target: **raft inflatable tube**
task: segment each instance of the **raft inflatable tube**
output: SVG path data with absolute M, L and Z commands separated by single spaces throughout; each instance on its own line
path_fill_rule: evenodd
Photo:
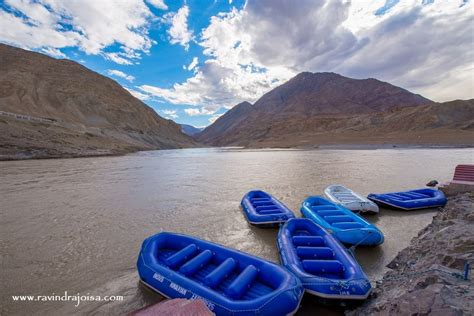
M 310 220 L 301 218 L 302 219 L 291 219 L 280 228 L 277 241 L 282 265 L 284 266 L 301 280 L 306 292 L 324 299 L 347 300 L 365 300 L 371 292 L 371 284 L 360 266 L 356 261 L 338 241 L 321 227 Z
M 314 196 L 306 199 L 302 204 L 301 211 L 304 217 L 308 218 L 325 229 L 337 239 L 343 243 L 351 245 L 375 246 L 384 243 L 384 237 L 381 231 L 372 224 L 368 222 L 360 216 L 340 205 L 318 196 Z
M 242 209 L 246 215 L 247 221 L 253 225 L 267 227 L 277 226 L 285 222 L 289 219 L 295 217 L 293 212 L 281 202 L 266 192 L 259 190 L 254 190 L 245 194 L 241 202 Z
M 148 238 L 144 241 L 138 258 L 137 267 L 141 281 L 150 288 L 168 298 L 202 299 L 210 310 L 217 315 L 285 315 L 295 313 L 298 308 L 304 291 L 300 282 L 295 276 L 282 267 L 260 258 L 210 242 L 185 235 L 163 232 Z
M 425 188 L 423 189 L 411 190 L 407 191 L 378 194 L 369 194 L 368 198 L 383 207 L 385 207 L 407 211 L 420 209 L 440 207 L 444 207 L 447 203 L 447 199 L 442 191 L 434 189 Z

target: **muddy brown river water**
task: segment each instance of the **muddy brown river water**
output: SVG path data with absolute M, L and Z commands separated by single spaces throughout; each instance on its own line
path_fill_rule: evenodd
M 89 314 L 93 315 L 124 314 L 160 300 L 160 296 L 139 285 L 135 267 L 137 255 L 143 239 L 162 230 L 191 234 L 278 262 L 276 243 L 277 229 L 260 229 L 248 225 L 239 207 L 240 200 L 246 191 L 256 188 L 267 190 L 300 215 L 299 206 L 302 200 L 311 195 L 320 195 L 328 184 L 343 184 L 363 194 L 421 187 L 430 180 L 446 181 L 451 178 L 455 164 L 474 162 L 474 149 L 394 149 L 372 150 L 251 150 L 229 149 L 186 149 L 145 152 L 116 157 L 19 161 L 0 162 L 1 260 L 1 315 L 48 315 Z M 385 266 L 430 221 L 436 210 L 403 212 L 381 209 L 380 214 L 365 217 L 384 231 L 385 244 L 374 248 L 357 248 L 357 258 L 371 280 L 379 279 L 385 271 Z M 120 295 L 125 298 L 121 303 L 81 302 L 77 308 L 74 302 L 15 302 L 11 295 L 64 295 L 65 290 L 71 295 Z M 321 308 L 306 296 L 299 313 L 306 314 Z

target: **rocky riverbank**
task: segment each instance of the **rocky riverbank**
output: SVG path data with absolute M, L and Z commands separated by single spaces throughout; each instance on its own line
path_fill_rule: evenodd
M 471 274 L 470 280 L 463 280 L 461 276 L 465 263 L 470 262 L 472 267 L 474 260 L 474 192 L 470 192 L 452 197 L 445 208 L 441 210 L 433 219 L 432 223 L 419 232 L 418 236 L 411 241 L 410 246 L 401 251 L 388 266 L 392 270 L 386 273 L 383 279 L 378 283 L 369 300 L 362 306 L 346 314 L 349 315 L 439 315 L 470 315 L 474 309 L 474 287 Z

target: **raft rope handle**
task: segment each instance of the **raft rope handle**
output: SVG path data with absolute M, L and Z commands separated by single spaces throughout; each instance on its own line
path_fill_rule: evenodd
M 317 276 L 323 282 L 302 282 L 302 286 L 319 285 L 335 285 L 340 286 L 343 282 L 346 286 L 348 282 L 349 283 L 357 283 L 359 282 L 378 283 L 385 280 L 387 281 L 396 280 L 402 280 L 408 277 L 413 276 L 418 276 L 430 272 L 437 271 L 456 278 L 457 279 L 465 280 L 469 280 L 469 273 L 472 268 L 470 267 L 470 263 L 466 262 L 464 266 L 464 270 L 458 270 L 461 272 L 449 272 L 441 269 L 435 268 L 405 274 L 401 276 L 388 276 L 378 280 L 374 279 L 364 279 L 366 278 L 353 279 L 346 281 L 335 280 L 323 277 Z
M 463 280 L 469 280 L 470 264 L 469 262 L 466 262 L 464 266 L 464 269 Z
M 351 256 L 355 259 L 355 251 L 357 246 L 358 246 L 368 238 L 372 233 L 372 231 L 368 231 L 368 234 L 361 240 L 357 243 L 353 245 L 349 248 L 347 250 Z
M 315 276 L 315 278 L 318 278 L 324 280 L 324 282 L 302 282 L 303 285 L 339 285 L 342 283 L 341 282 L 345 284 L 350 283 L 358 283 L 363 281 L 365 284 L 365 282 L 370 283 L 368 279 L 364 278 L 350 279 L 346 281 L 336 280 L 318 276 Z

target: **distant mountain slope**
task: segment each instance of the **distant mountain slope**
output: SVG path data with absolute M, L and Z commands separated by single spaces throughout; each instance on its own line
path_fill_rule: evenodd
M 441 143 L 472 144 L 471 136 L 472 101 L 455 101 L 442 104 L 437 104 L 421 96 L 390 84 L 373 79 L 358 80 L 348 78 L 332 73 L 301 73 L 286 83 L 265 94 L 253 105 L 248 104 L 243 107 L 237 105 L 222 116 L 213 124 L 200 133 L 197 138 L 204 143 L 220 146 L 234 145 L 255 147 L 304 146 L 321 144 L 370 143 L 397 142 L 397 134 L 400 142 L 411 143 L 437 143 L 437 138 Z M 432 130 L 446 129 L 445 133 L 452 136 L 431 135 Z M 418 135 L 409 132 L 414 130 L 418 131 Z
M 184 124 L 180 124 L 181 128 L 181 131 L 187 135 L 192 136 L 193 136 L 199 133 L 204 129 L 202 128 L 198 128 L 191 125 Z
M 414 107 L 399 108 L 391 111 L 368 114 L 347 115 L 333 114 L 308 117 L 304 119 L 269 119 L 262 121 L 259 127 L 250 128 L 242 125 L 238 133 L 228 135 L 224 142 L 217 145 L 234 146 L 261 147 L 305 147 L 317 145 L 364 144 L 437 145 L 474 146 L 474 99 L 469 100 L 459 100 L 442 103 L 435 103 Z
M 220 139 L 224 139 L 227 132 L 237 130 L 242 121 L 246 119 L 250 116 L 254 109 L 252 105 L 248 102 L 242 102 L 231 109 L 217 119 L 214 123 L 207 127 L 200 133 L 197 135 L 197 139 L 206 143 L 211 144 L 218 144 Z
M 1 156 L 14 158 L 17 153 L 27 157 L 73 156 L 111 154 L 137 150 L 186 147 L 195 145 L 193 140 L 181 132 L 180 126 L 170 120 L 164 119 L 142 102 L 134 97 L 116 82 L 90 70 L 79 64 L 69 60 L 59 60 L 40 54 L 0 44 L 0 112 L 0 132 Z M 53 121 L 35 121 L 12 117 L 8 113 L 28 115 L 34 117 L 51 119 Z

